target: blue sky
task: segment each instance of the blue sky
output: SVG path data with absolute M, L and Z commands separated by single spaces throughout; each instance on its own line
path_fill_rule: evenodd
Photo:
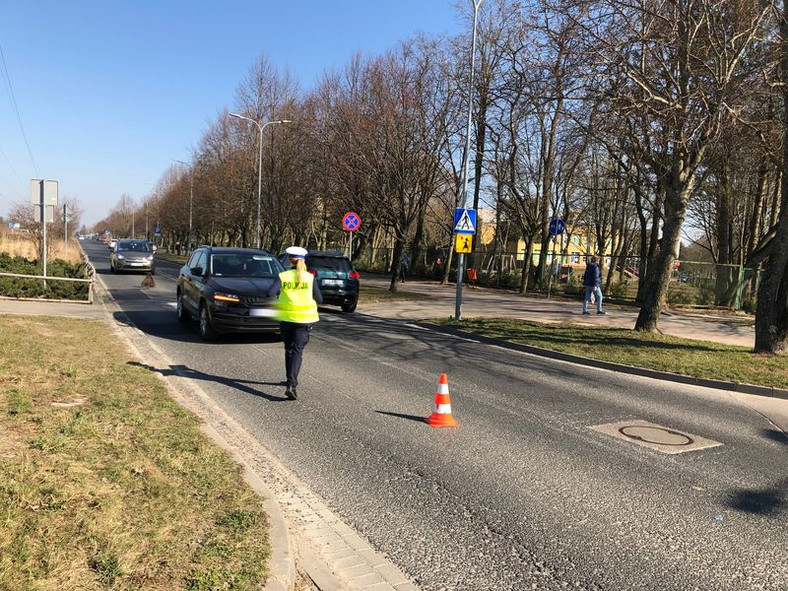
M 60 195 L 78 199 L 84 211 L 83 222 L 90 225 L 106 216 L 124 192 L 141 201 L 175 159 L 189 161 L 193 149 L 219 112 L 233 104 L 237 87 L 261 53 L 282 71 L 287 67 L 298 78 L 303 89 L 309 89 L 325 70 L 343 66 L 356 51 L 375 56 L 417 33 L 458 35 L 464 27 L 456 0 L 213 0 L 121 0 L 5 0 L 0 11 L 0 103 L 0 215 L 7 216 L 12 204 L 28 201 L 30 178 L 57 179 Z

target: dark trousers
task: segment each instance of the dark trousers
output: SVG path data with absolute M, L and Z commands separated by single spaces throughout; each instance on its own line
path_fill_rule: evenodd
M 288 387 L 296 387 L 298 384 L 298 376 L 301 368 L 303 351 L 309 340 L 312 328 L 312 324 L 303 324 L 286 322 L 282 322 L 280 326 L 285 349 L 285 357 L 287 384 Z

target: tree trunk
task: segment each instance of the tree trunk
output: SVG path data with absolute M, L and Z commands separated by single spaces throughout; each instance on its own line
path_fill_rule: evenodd
M 417 217 L 416 226 L 411 248 L 411 265 L 414 270 L 417 267 L 429 271 L 426 259 L 426 252 L 424 248 L 424 231 L 426 207 L 426 201 L 424 206 L 420 207 Z
M 669 281 L 680 243 L 681 232 L 686 214 L 687 205 L 694 186 L 694 174 L 687 175 L 680 163 L 675 163 L 671 176 L 671 186 L 666 188 L 663 233 L 655 256 L 649 263 L 643 302 L 635 326 L 636 331 L 654 332 L 658 330 L 659 317 L 664 306 Z M 652 228 L 652 232 L 657 232 L 657 228 Z
M 778 231 L 773 248 L 761 276 L 759 289 L 755 323 L 755 352 L 784 353 L 788 351 L 788 212 L 783 211 Z
M 783 182 L 781 186 L 781 205 L 777 231 L 760 282 L 755 323 L 755 352 L 784 353 L 788 350 L 788 206 L 788 183 Z M 784 0 L 782 4 L 779 23 L 781 35 L 781 49 L 780 76 L 782 82 L 783 108 L 783 129 L 788 131 L 788 90 L 785 85 L 788 80 L 788 17 Z M 783 141 L 783 170 L 788 164 L 788 142 Z
M 732 229 L 731 208 L 732 204 L 730 170 L 728 156 L 726 152 L 722 157 L 723 161 L 721 167 L 717 199 L 717 210 L 716 229 L 718 249 L 715 285 L 715 305 L 722 306 L 732 306 L 735 290 L 731 289 L 732 284 L 738 277 L 738 269 L 731 267 L 731 254 L 732 248 L 731 243 Z
M 526 243 L 527 244 L 524 257 L 521 278 L 521 283 L 519 292 L 522 296 L 526 293 L 529 285 L 529 280 L 532 270 L 532 264 L 534 245 L 533 240 L 528 236 Z

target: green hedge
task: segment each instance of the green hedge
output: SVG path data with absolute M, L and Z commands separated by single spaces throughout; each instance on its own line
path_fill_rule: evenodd
M 43 280 L 11 277 L 0 277 L 0 296 L 22 298 L 59 299 L 87 301 L 89 287 L 88 283 L 65 281 L 47 281 L 45 286 Z M 6 253 L 0 253 L 0 272 L 31 275 L 43 275 L 43 266 L 39 260 L 30 260 L 20 256 L 11 256 Z M 59 277 L 88 279 L 87 267 L 84 263 L 72 264 L 60 259 L 56 259 L 47 263 L 47 275 L 51 277 Z

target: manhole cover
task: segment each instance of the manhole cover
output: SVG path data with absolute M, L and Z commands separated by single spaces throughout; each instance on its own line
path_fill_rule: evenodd
M 640 420 L 629 420 L 610 424 L 591 426 L 590 428 L 614 437 L 644 446 L 663 453 L 674 454 L 724 445 L 722 443 L 667 427 Z
M 645 443 L 649 443 L 665 445 L 689 445 L 693 443 L 693 438 L 683 433 L 660 427 L 631 425 L 619 428 L 619 432 L 625 436 Z

